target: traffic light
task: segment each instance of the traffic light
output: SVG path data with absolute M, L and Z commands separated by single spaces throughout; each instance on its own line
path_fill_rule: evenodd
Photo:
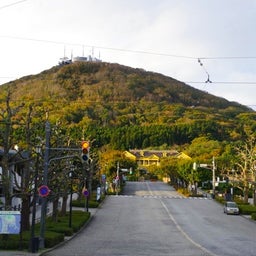
M 83 141 L 82 144 L 82 161 L 84 162 L 88 162 L 89 158 L 89 151 L 90 147 L 89 146 L 89 142 L 87 141 Z

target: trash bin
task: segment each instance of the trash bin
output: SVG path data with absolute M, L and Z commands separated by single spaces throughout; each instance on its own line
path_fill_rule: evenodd
M 31 252 L 33 253 L 38 252 L 39 246 L 39 237 L 34 237 L 32 240 L 32 245 Z

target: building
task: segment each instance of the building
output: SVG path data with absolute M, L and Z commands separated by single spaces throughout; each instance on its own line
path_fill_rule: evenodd
M 8 153 L 8 161 L 9 189 L 9 193 L 12 195 L 16 194 L 20 194 L 22 179 L 22 174 L 24 171 L 24 166 L 25 162 L 28 162 L 28 156 L 26 152 L 21 153 L 19 154 L 17 150 L 11 149 Z M 1 147 L 0 150 L 0 211 L 5 203 L 5 201 L 3 187 L 3 176 L 2 159 L 4 155 L 4 151 Z M 19 197 L 13 196 L 12 199 L 12 208 L 15 209 L 20 209 L 21 205 L 21 198 Z
M 60 66 L 65 65 L 66 65 L 77 62 L 102 62 L 102 60 L 93 56 L 90 55 L 86 57 L 82 56 L 70 57 L 72 58 L 64 57 L 60 58 L 58 63 Z
M 191 159 L 189 156 L 182 152 L 179 152 L 175 150 L 130 150 L 124 152 L 126 158 L 127 158 L 131 160 L 136 161 L 139 167 L 145 167 L 153 165 L 159 166 L 162 158 L 171 157 L 173 157 L 183 159 Z

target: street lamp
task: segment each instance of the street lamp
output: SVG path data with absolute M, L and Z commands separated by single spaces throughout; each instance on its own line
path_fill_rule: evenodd
M 30 250 L 33 254 L 34 253 L 38 250 L 38 247 L 39 239 L 35 237 L 35 228 L 36 210 L 36 202 L 37 196 L 38 178 L 39 161 L 39 157 L 41 153 L 41 146 L 39 145 L 40 146 L 36 146 L 35 150 L 36 154 L 36 164 L 35 168 L 34 185 L 33 199 L 32 206 L 33 206 L 32 210 L 32 214 L 31 231 L 30 246 Z
M 72 225 L 72 202 L 73 186 L 73 181 L 72 183 L 74 176 L 74 167 L 72 164 L 71 169 L 71 171 L 69 173 L 69 177 L 71 181 L 70 182 L 70 197 L 69 212 L 69 226 L 71 229 Z

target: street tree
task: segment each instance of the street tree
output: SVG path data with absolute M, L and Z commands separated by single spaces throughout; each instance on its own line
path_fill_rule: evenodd
M 255 206 L 256 204 L 255 192 L 256 180 L 256 140 L 254 136 L 251 136 L 243 143 L 240 146 L 236 147 L 237 156 L 237 160 L 236 165 L 238 168 L 239 173 L 240 171 L 240 175 L 238 178 L 241 183 L 242 186 L 239 188 L 243 189 L 244 195 L 244 202 L 246 203 L 248 202 L 249 192 L 249 188 L 250 184 L 252 186 L 253 194 L 253 200 Z
M 0 114 L 1 130 L 0 128 L 1 137 L 0 141 L 3 146 L 3 154 L 1 159 L 2 175 L 2 185 L 3 195 L 5 199 L 5 209 L 7 210 L 11 208 L 12 196 L 12 192 L 10 188 L 12 187 L 12 177 L 13 173 L 10 170 L 10 162 L 15 162 L 15 158 L 16 154 L 11 155 L 9 150 L 14 149 L 15 144 L 13 136 L 13 131 L 15 123 L 15 117 L 17 113 L 23 106 L 23 104 L 16 106 L 12 106 L 11 101 L 11 92 L 8 88 L 5 93 L 5 94 L 1 95 L 0 104 Z

